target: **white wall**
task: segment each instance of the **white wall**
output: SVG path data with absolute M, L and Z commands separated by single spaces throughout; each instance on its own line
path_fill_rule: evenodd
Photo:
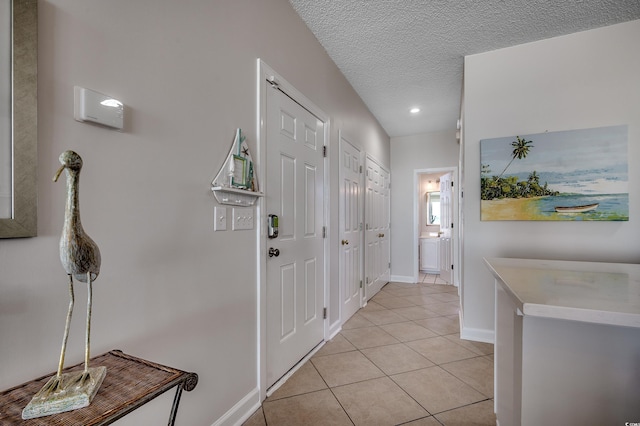
M 245 397 L 257 403 L 257 333 L 256 232 L 213 232 L 213 197 L 208 187 L 226 156 L 236 127 L 242 128 L 252 149 L 256 151 L 257 57 L 266 62 L 331 117 L 330 163 L 333 171 L 338 163 L 338 129 L 344 129 L 380 160 L 389 165 L 389 138 L 286 0 L 110 0 L 52 0 L 39 2 L 39 51 L 38 238 L 0 241 L 0 390 L 13 386 L 56 369 L 68 300 L 66 275 L 58 259 L 58 242 L 64 215 L 65 182 L 51 183 L 61 151 L 75 149 L 84 159 L 80 197 L 83 225 L 102 250 L 102 269 L 94 288 L 92 354 L 114 349 L 197 373 L 201 380 L 193 392 L 183 394 L 178 419 L 179 424 L 205 425 L 214 423 Z M 116 132 L 73 120 L 73 85 L 91 88 L 122 100 L 127 107 L 124 132 Z M 67 356 L 67 365 L 83 361 L 84 285 L 76 285 L 76 306 Z M 118 422 L 122 424 L 163 424 L 168 418 L 172 395 L 166 395 Z M 331 177 L 331 242 L 337 249 L 338 217 L 338 173 Z M 338 250 L 330 255 L 332 296 L 337 295 Z M 338 313 L 337 304 L 329 306 L 331 315 Z
M 640 36 L 640 20 L 472 56 L 465 57 L 464 106 L 464 252 L 463 305 L 465 333 L 471 337 L 492 339 L 494 307 L 493 280 L 483 262 L 483 257 L 514 257 L 635 263 L 640 262 L 640 224 L 637 219 L 640 206 L 640 86 L 640 49 L 636 46 Z M 496 137 L 607 126 L 627 123 L 629 141 L 629 198 L 630 220 L 625 222 L 480 222 L 480 159 L 479 140 Z
M 459 146 L 455 137 L 455 130 L 392 138 L 391 144 L 391 280 L 410 280 L 414 275 L 414 242 L 416 234 L 414 223 L 414 171 L 419 169 L 436 168 L 453 168 L 458 166 Z

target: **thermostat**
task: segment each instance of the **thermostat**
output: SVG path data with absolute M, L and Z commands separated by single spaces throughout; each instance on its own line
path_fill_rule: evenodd
M 118 100 L 111 97 L 95 91 L 76 86 L 74 88 L 74 118 L 78 121 L 85 122 L 93 122 L 120 130 L 123 129 L 124 119 L 124 104 Z

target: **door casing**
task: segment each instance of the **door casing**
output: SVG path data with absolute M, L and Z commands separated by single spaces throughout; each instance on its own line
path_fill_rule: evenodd
M 452 241 L 454 248 L 452 260 L 455 266 L 453 272 L 453 285 L 459 288 L 461 267 L 460 260 L 460 249 L 461 245 L 459 239 L 460 236 L 459 231 L 460 229 L 458 209 L 458 193 L 459 187 L 458 176 L 458 167 L 453 167 L 417 169 L 414 169 L 413 202 L 413 207 L 414 211 L 413 218 L 413 239 L 412 243 L 413 247 L 412 251 L 413 267 L 412 269 L 414 273 L 413 281 L 417 283 L 419 279 L 419 258 L 418 254 L 419 240 L 419 204 L 420 200 L 419 187 L 419 175 L 451 172 L 455 190 L 452 198 L 453 206 L 453 220 L 454 226 L 452 234 Z
M 267 134 L 265 130 L 266 112 L 266 92 L 270 85 L 269 81 L 276 82 L 282 91 L 317 117 L 324 123 L 323 145 L 328 146 L 330 131 L 330 125 L 329 116 L 263 61 L 257 58 L 257 106 L 256 139 L 258 143 L 257 155 L 261 165 L 266 165 L 266 142 Z M 258 234 L 256 250 L 258 254 L 257 259 L 257 340 L 258 355 L 257 378 L 260 401 L 264 401 L 267 395 L 266 346 L 266 282 L 267 232 L 265 206 L 265 198 L 260 198 L 256 205 L 256 229 Z M 328 292 L 330 235 L 329 231 L 330 191 L 329 179 L 330 173 L 330 163 L 328 155 L 325 159 L 324 190 L 324 205 L 323 218 L 327 230 L 324 242 L 324 306 L 328 309 L 329 296 Z M 266 178 L 265 167 L 258 167 L 257 172 L 261 188 L 265 187 Z M 324 326 L 324 339 L 328 340 L 329 321 L 325 319 Z M 297 365 L 301 364 L 313 354 L 310 354 Z

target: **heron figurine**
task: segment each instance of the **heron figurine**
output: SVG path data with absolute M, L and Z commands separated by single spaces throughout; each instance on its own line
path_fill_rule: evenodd
M 61 166 L 54 176 L 55 182 L 66 169 L 67 183 L 67 192 L 64 223 L 59 245 L 61 262 L 68 276 L 70 299 L 57 372 L 33 398 L 29 405 L 24 409 L 22 415 L 24 419 L 38 417 L 79 408 L 89 405 L 106 374 L 106 367 L 89 368 L 92 300 L 92 285 L 100 273 L 101 258 L 98 246 L 85 232 L 81 223 L 79 205 L 79 177 L 83 162 L 81 157 L 73 151 L 68 150 L 62 153 L 59 158 Z M 84 368 L 83 372 L 62 373 L 74 304 L 74 280 L 87 283 L 88 292 Z

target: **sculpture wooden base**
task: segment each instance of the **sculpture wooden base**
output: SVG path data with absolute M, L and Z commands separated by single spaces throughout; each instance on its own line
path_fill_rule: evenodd
M 102 383 L 106 374 L 106 367 L 97 367 L 89 368 L 89 379 L 82 384 L 77 384 L 84 371 L 76 371 L 63 374 L 60 379 L 60 387 L 55 391 L 50 390 L 50 384 L 57 378 L 54 376 L 45 384 L 41 390 L 37 392 L 27 406 L 22 410 L 22 419 L 30 419 L 73 410 L 85 407 L 90 404 Z

